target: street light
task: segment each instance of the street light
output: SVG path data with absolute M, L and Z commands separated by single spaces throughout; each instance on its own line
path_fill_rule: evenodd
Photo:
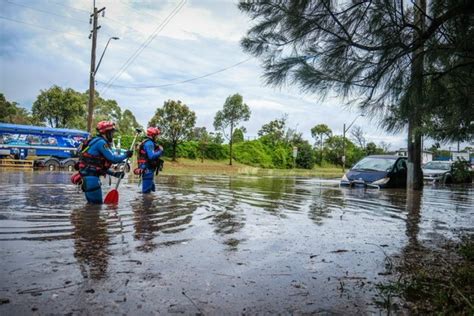
M 103 51 L 96 68 L 94 72 L 94 77 L 97 72 L 100 66 L 102 60 L 104 56 L 106 50 L 111 40 L 118 40 L 121 38 L 117 37 L 110 37 L 108 40 L 106 45 Z
M 350 129 L 357 119 L 362 116 L 366 116 L 363 114 L 359 114 L 351 123 L 346 129 L 346 125 L 344 122 L 343 129 L 343 140 L 342 144 L 343 148 L 342 163 L 342 171 L 345 172 L 345 151 L 345 136 L 346 132 Z

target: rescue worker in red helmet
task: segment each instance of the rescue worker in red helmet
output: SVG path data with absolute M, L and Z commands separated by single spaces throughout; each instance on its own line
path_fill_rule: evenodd
M 82 188 L 89 203 L 99 204 L 103 203 L 101 185 L 99 177 L 108 174 L 115 177 L 123 177 L 125 172 L 115 172 L 109 169 L 112 164 L 121 162 L 127 158 L 132 156 L 133 152 L 129 150 L 124 155 L 116 155 L 112 152 L 110 144 L 113 140 L 113 136 L 116 130 L 115 122 L 107 121 L 101 121 L 97 124 L 97 128 L 98 135 L 84 142 L 79 150 L 79 160 L 78 164 L 79 172 L 82 178 Z
M 139 145 L 138 154 L 138 172 L 142 178 L 142 193 L 149 193 L 155 191 L 154 176 L 155 172 L 160 168 L 161 159 L 158 158 L 163 154 L 163 150 L 162 146 L 157 145 L 157 139 L 161 132 L 159 128 L 155 127 L 149 127 L 146 132 L 147 138 Z

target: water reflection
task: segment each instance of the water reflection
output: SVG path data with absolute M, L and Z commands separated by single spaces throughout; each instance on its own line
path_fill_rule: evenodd
M 144 195 L 142 199 L 138 199 L 131 204 L 133 210 L 134 232 L 134 239 L 142 242 L 140 245 L 136 247 L 137 250 L 145 252 L 149 252 L 153 250 L 157 247 L 157 243 L 154 240 L 154 238 L 157 234 L 157 228 L 155 223 L 152 219 L 152 214 L 157 211 L 153 207 L 153 203 L 155 199 L 153 195 L 149 194 L 150 195 Z
M 107 215 L 101 213 L 101 206 L 96 206 L 88 205 L 88 208 L 82 208 L 74 209 L 71 214 L 71 222 L 73 226 L 73 231 L 72 235 L 74 239 L 74 256 L 77 260 L 79 264 L 81 272 L 84 278 L 103 279 L 106 275 L 110 253 L 109 248 L 108 224 L 106 219 Z
M 161 245 L 167 246 L 182 242 L 183 240 L 173 238 L 173 234 L 178 234 L 188 228 L 192 222 L 193 214 L 198 206 L 192 201 L 182 199 L 175 196 L 167 195 L 165 201 L 164 196 L 149 195 L 140 195 L 136 200 L 131 202 L 133 213 L 134 239 L 142 243 L 135 248 L 139 251 L 151 252 Z M 157 236 L 160 236 L 161 242 L 156 242 Z M 171 236 L 168 239 L 166 235 Z
M 419 225 L 421 220 L 421 203 L 423 195 L 422 191 L 418 191 L 408 190 L 406 194 L 406 209 L 407 213 L 406 226 L 406 234 L 408 238 L 408 243 L 404 250 L 407 252 L 414 250 L 418 250 L 419 247 L 418 236 L 420 229 Z
M 225 238 L 223 242 L 228 248 L 228 250 L 237 250 L 242 239 L 236 238 L 232 236 L 241 230 L 245 225 L 245 217 L 241 208 L 242 207 L 240 202 L 239 193 L 242 187 L 240 182 L 231 178 L 228 184 L 228 194 L 223 201 L 221 197 L 216 199 L 217 204 L 222 206 L 214 209 L 215 214 L 213 215 L 211 223 L 214 227 L 214 232 L 219 235 Z
M 331 218 L 331 214 L 334 210 L 338 210 L 344 208 L 344 201 L 342 192 L 338 189 L 325 188 L 324 191 L 321 187 L 317 192 L 313 192 L 311 199 L 311 203 L 309 207 L 308 213 L 308 217 L 317 225 L 321 225 L 324 223 L 324 219 Z

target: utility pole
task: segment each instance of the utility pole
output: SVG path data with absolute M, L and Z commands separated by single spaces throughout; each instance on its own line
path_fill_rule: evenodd
M 342 148 L 342 170 L 345 174 L 346 157 L 345 152 L 345 146 L 346 132 L 350 129 L 357 119 L 361 116 L 365 116 L 365 114 L 359 114 L 350 124 L 347 128 L 345 122 L 343 125 L 343 129 Z
M 90 69 L 89 88 L 88 116 L 87 123 L 87 130 L 90 134 L 92 129 L 93 109 L 94 105 L 95 85 L 95 66 L 96 52 L 97 32 L 100 27 L 101 26 L 97 26 L 98 22 L 98 14 L 104 11 L 106 7 L 104 7 L 99 10 L 95 7 L 95 0 L 94 1 L 94 11 L 91 15 L 91 21 L 93 25 L 89 38 L 93 37 L 92 38 L 91 61 Z

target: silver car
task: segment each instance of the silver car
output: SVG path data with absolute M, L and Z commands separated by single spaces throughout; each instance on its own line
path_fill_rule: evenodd
M 422 167 L 423 175 L 424 180 L 429 182 L 447 184 L 452 183 L 452 169 L 453 161 L 432 161 L 427 163 Z

